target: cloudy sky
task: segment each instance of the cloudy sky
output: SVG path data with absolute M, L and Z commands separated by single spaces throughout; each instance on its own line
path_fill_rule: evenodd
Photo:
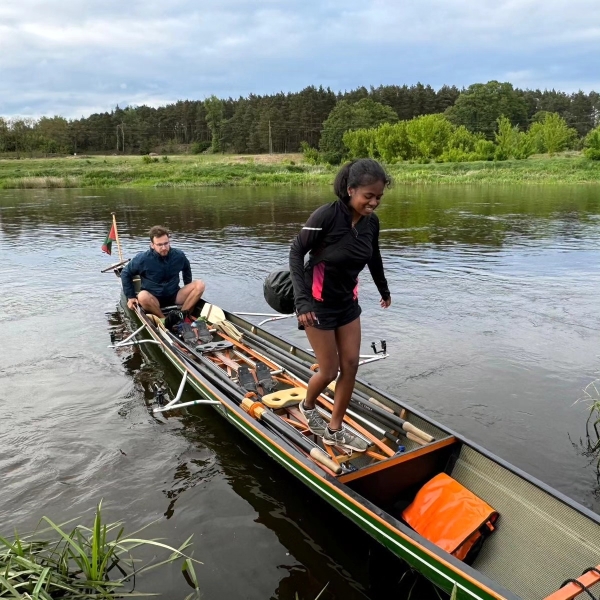
M 181 99 L 202 99 L 212 94 L 222 97 L 295 91 L 310 85 L 330 86 L 335 91 L 371 85 L 425 83 L 437 88 L 444 84 L 463 86 L 495 79 L 530 88 L 552 88 L 568 91 L 600 89 L 600 1 L 589 0 L 161 0 L 0 0 L 0 116 L 61 115 L 72 118 L 127 105 L 161 105 Z

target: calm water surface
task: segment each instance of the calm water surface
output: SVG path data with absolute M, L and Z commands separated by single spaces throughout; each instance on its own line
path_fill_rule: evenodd
M 269 311 L 262 297 L 262 279 L 273 267 L 285 263 L 289 241 L 313 209 L 330 198 L 328 189 L 281 189 L 0 191 L 0 246 L 2 253 L 0 304 L 3 350 L 0 359 L 0 533 L 32 529 L 43 514 L 60 521 L 77 516 L 88 521 L 101 497 L 109 520 L 124 519 L 129 530 L 153 522 L 145 537 L 162 537 L 175 546 L 194 533 L 194 556 L 205 564 L 197 568 L 204 599 L 312 598 L 329 582 L 324 598 L 377 598 L 377 587 L 395 584 L 401 573 L 399 562 L 384 563 L 377 546 L 273 463 L 208 407 L 167 421 L 148 414 L 153 382 L 164 383 L 175 393 L 179 383 L 176 372 L 156 354 L 129 349 L 116 351 L 107 347 L 131 329 L 118 305 L 119 281 L 99 271 L 113 262 L 99 251 L 115 210 L 126 257 L 146 248 L 145 232 L 153 224 L 165 224 L 174 231 L 174 245 L 188 253 L 195 276 L 206 280 L 209 299 L 231 310 Z M 368 273 L 361 277 L 364 353 L 372 340 L 387 339 L 390 359 L 363 368 L 362 377 L 398 396 L 597 512 L 597 472 L 580 450 L 579 439 L 585 435 L 586 405 L 576 402 L 599 369 L 600 187 L 523 187 L 398 187 L 387 194 L 380 208 L 382 251 L 393 299 L 392 308 L 383 312 Z M 190 591 L 175 567 L 161 570 L 141 581 L 139 589 L 161 592 L 166 598 L 182 598 Z M 270 329 L 302 345 L 306 341 L 289 320 Z M 407 597 L 413 578 L 404 578 L 398 598 Z M 422 598 L 437 597 L 422 581 L 417 583 Z

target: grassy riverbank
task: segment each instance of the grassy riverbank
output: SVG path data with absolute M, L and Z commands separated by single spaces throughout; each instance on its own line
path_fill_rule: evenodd
M 152 158 L 137 156 L 85 156 L 39 159 L 0 159 L 0 189 L 49 188 L 157 187 L 249 186 L 268 185 L 291 186 L 326 185 L 331 183 L 338 168 L 326 165 L 307 165 L 300 154 L 274 155 L 182 155 Z M 485 184 L 532 183 L 536 184 L 577 183 L 600 183 L 600 161 L 592 161 L 575 154 L 553 157 L 533 157 L 520 161 L 417 164 L 402 163 L 388 166 L 395 183 L 404 184 Z

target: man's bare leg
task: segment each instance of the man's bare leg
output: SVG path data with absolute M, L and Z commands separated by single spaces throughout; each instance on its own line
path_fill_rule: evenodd
M 146 312 L 157 316 L 160 318 L 164 318 L 164 314 L 163 314 L 158 300 L 155 296 L 144 290 L 138 293 L 138 302 Z
M 176 297 L 176 303 L 182 305 L 181 310 L 184 311 L 191 311 L 200 299 L 205 290 L 205 283 L 201 280 L 195 280 L 180 289 Z

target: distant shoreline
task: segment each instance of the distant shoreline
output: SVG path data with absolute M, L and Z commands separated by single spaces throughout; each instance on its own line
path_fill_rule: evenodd
M 305 163 L 301 154 L 279 154 L 275 155 L 174 155 L 163 157 L 82 155 L 56 158 L 0 158 L 0 189 L 91 188 L 133 188 L 156 187 L 180 188 L 222 186 L 299 186 L 330 185 L 339 167 L 327 165 L 310 165 Z M 553 157 L 531 157 L 525 160 L 514 160 L 498 162 L 440 163 L 422 164 L 400 163 L 386 166 L 396 184 L 421 185 L 476 184 L 566 184 L 600 183 L 600 162 L 587 159 L 575 152 Z

